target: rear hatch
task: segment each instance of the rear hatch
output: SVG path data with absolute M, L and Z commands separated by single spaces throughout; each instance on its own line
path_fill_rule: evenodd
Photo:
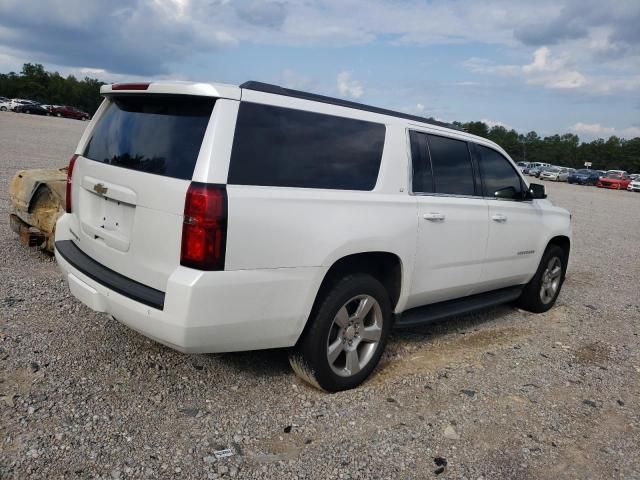
M 189 186 L 215 100 L 211 97 L 155 94 L 119 94 L 108 97 L 90 134 L 85 148 L 76 160 L 72 175 L 72 213 L 76 218 L 78 231 L 73 232 L 78 247 L 97 262 L 129 278 L 159 290 L 165 291 L 168 278 L 180 262 L 182 219 L 186 192 Z

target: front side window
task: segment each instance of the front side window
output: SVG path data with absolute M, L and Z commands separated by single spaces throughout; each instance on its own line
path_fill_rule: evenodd
M 464 141 L 433 135 L 427 135 L 434 180 L 434 189 L 435 193 L 469 196 L 475 195 L 474 180 L 474 175 L 467 143 Z
M 430 161 L 427 148 L 427 138 L 426 134 L 414 131 L 410 131 L 410 139 L 412 163 L 412 191 L 415 193 L 429 193 L 433 192 L 433 180 Z
M 483 195 L 486 197 L 515 198 L 522 198 L 522 185 L 520 177 L 511 164 L 505 157 L 498 152 L 490 148 L 480 145 L 476 145 L 480 170 L 483 181 Z M 498 190 L 502 193 L 497 195 Z
M 386 130 L 384 125 L 360 120 L 260 104 L 242 102 L 239 109 L 228 176 L 228 184 L 355 190 L 372 190 L 376 184 L 381 162 Z

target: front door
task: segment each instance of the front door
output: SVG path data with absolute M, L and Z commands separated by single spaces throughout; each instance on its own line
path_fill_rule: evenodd
M 526 283 L 537 269 L 537 260 L 543 253 L 538 251 L 538 233 L 542 227 L 542 213 L 533 201 L 524 199 L 526 185 L 510 161 L 500 153 L 492 148 L 476 145 L 477 157 L 483 184 L 483 193 L 489 206 L 489 233 L 480 289 L 486 291 Z

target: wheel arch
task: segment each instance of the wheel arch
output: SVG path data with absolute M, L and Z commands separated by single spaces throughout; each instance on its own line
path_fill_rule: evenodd
M 356 273 L 368 273 L 381 282 L 389 294 L 392 310 L 394 310 L 400 299 L 402 290 L 403 262 L 397 254 L 386 251 L 368 251 L 357 253 L 349 254 L 335 260 L 325 274 L 316 293 L 311 309 L 299 338 L 303 336 L 310 323 L 308 319 L 312 318 L 321 300 L 338 280 L 349 274 Z
M 565 235 L 558 235 L 551 238 L 546 246 L 552 245 L 556 245 L 560 247 L 564 251 L 566 256 L 566 260 L 568 261 L 570 252 L 571 245 L 571 241 L 569 237 Z

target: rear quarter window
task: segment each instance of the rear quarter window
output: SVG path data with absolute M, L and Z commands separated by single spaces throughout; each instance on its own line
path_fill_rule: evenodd
M 153 95 L 148 95 L 111 97 L 108 106 L 95 125 L 84 153 L 85 158 L 119 167 L 180 179 L 191 179 L 204 135 L 216 99 L 205 97 Z
M 240 106 L 237 120 L 228 179 L 228 184 L 355 190 L 371 190 L 375 187 L 380 166 L 385 137 L 385 126 L 381 124 L 311 112 L 244 102 Z

